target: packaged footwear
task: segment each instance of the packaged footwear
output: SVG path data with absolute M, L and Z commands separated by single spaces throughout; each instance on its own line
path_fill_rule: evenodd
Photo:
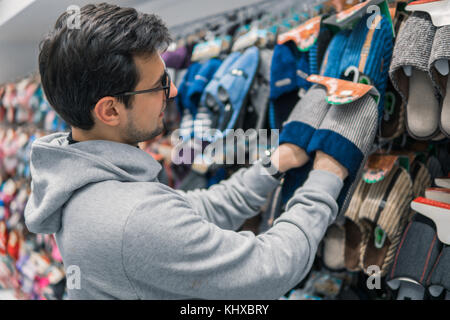
M 441 110 L 439 118 L 439 126 L 443 134 L 448 138 L 450 138 L 450 90 L 449 71 L 450 49 L 450 25 L 447 25 L 437 28 L 434 39 L 429 62 L 429 73 L 431 78 L 436 85 L 441 98 Z
M 420 214 L 416 214 L 406 227 L 401 238 L 391 269 L 388 274 L 386 280 L 390 288 L 394 290 L 398 290 L 397 300 L 420 300 L 424 299 L 425 293 L 426 282 L 437 259 L 442 248 L 442 243 L 438 242 L 435 226 L 432 220 Z
M 271 66 L 270 81 L 270 95 L 269 118 L 270 127 L 273 129 L 280 129 L 284 120 L 286 120 L 290 112 L 299 99 L 298 93 L 297 68 L 302 68 L 306 70 L 298 69 L 300 73 L 305 74 L 307 67 L 303 66 L 303 62 L 307 63 L 305 53 L 300 53 L 293 42 L 290 41 L 282 45 L 276 45 L 274 49 Z M 297 67 L 297 61 L 300 61 L 298 65 Z
M 349 30 L 342 30 L 335 35 L 330 42 L 326 52 L 324 56 L 320 71 L 320 75 L 333 78 L 340 78 L 341 74 L 340 69 L 341 60 L 347 45 L 351 31 Z
M 393 43 L 392 27 L 388 17 L 380 14 L 378 19 L 373 19 L 372 14 L 366 14 L 360 20 L 353 29 L 349 37 L 342 59 L 339 69 L 341 79 L 351 80 L 367 84 L 372 85 L 377 89 L 380 95 L 379 108 L 379 116 L 381 117 L 384 106 L 384 100 L 390 63 L 392 55 Z M 368 28 L 369 24 L 372 27 Z
M 345 219 L 344 223 L 345 233 L 344 246 L 345 244 L 344 255 L 344 260 L 345 268 L 350 271 L 357 271 L 361 270 L 360 257 L 362 252 L 364 252 L 367 246 L 368 235 L 365 231 L 364 227 L 361 223 L 359 217 L 361 206 L 367 196 L 371 184 L 366 183 L 362 178 L 358 184 L 347 209 L 345 213 Z
M 282 125 L 299 99 L 312 85 L 306 78 L 310 75 L 319 73 L 322 62 L 329 43 L 331 41 L 332 35 L 329 29 L 321 24 L 321 17 L 317 16 L 307 21 L 298 27 L 291 30 L 283 34 L 279 35 L 277 45 L 274 49 L 271 71 L 270 82 L 270 98 L 269 115 L 270 125 L 272 129 L 280 129 Z
M 214 74 L 221 65 L 222 61 L 218 59 L 211 59 L 201 63 L 200 67 L 196 73 L 194 77 L 188 85 L 185 100 L 185 107 L 189 108 L 194 117 L 195 117 L 197 113 L 197 109 L 199 106 L 201 97 L 204 90 L 207 85 L 212 78 Z
M 383 114 L 380 125 L 379 136 L 383 139 L 392 140 L 402 135 L 405 129 L 406 108 L 404 103 L 400 95 L 394 87 L 390 79 L 388 80 L 385 97 Z
M 248 100 L 249 93 L 255 78 L 259 63 L 259 49 L 256 47 L 251 47 L 246 50 L 231 66 L 228 72 L 224 75 L 220 81 L 218 89 L 218 98 L 225 104 L 223 118 L 221 127 L 218 127 L 220 131 L 242 127 L 243 116 L 245 111 L 245 107 Z
M 195 80 L 195 76 L 201 68 L 201 64 L 197 62 L 190 65 L 185 74 L 181 82 L 178 87 L 178 93 L 175 99 L 178 108 L 181 115 L 184 113 L 184 109 L 189 109 L 191 114 L 196 112 L 192 112 L 197 106 L 190 105 L 190 101 L 188 98 L 188 90 L 191 85 Z
M 213 124 L 211 125 L 215 128 L 219 127 L 223 119 L 224 107 L 225 107 L 221 100 L 218 98 L 217 93 L 219 83 L 222 78 L 229 70 L 232 64 L 241 56 L 241 52 L 233 52 L 224 60 L 213 76 L 213 77 L 206 87 L 202 95 L 200 102 L 200 106 L 204 106 L 208 107 L 211 111 L 213 119 Z
M 428 288 L 428 292 L 434 297 L 437 297 L 443 295 L 445 298 L 445 300 L 450 300 L 450 246 L 446 245 L 441 251 L 428 277 L 426 284 Z
M 393 262 L 396 250 L 399 244 L 403 230 L 407 222 L 409 215 L 409 206 L 413 197 L 412 190 L 412 182 L 409 174 L 402 167 L 395 166 L 382 181 L 370 185 L 367 195 L 361 206 L 359 217 L 361 223 L 364 227 L 367 238 L 367 245 L 364 251 L 361 251 L 361 268 L 367 272 L 368 268 L 376 265 L 379 269 L 379 275 L 384 276 Z
M 379 118 L 378 107 L 378 96 L 374 96 L 372 90 L 376 91 L 372 86 L 368 86 L 361 84 L 356 84 L 357 88 L 364 90 L 353 98 L 345 97 L 345 99 L 338 98 L 338 94 L 351 92 L 355 94 L 356 91 L 336 89 L 333 94 L 328 96 L 327 101 L 335 103 L 330 105 L 329 109 L 319 127 L 314 133 L 307 148 L 307 152 L 310 153 L 320 150 L 330 155 L 348 169 L 349 175 L 345 180 L 343 189 L 337 201 L 340 208 L 340 214 L 344 213 L 359 180 L 366 160 L 375 138 Z M 346 81 L 333 79 L 329 80 L 323 79 L 328 86 L 328 90 L 336 84 L 339 88 L 339 84 L 355 87 L 355 84 Z
M 413 182 L 413 197 L 415 198 L 420 197 L 425 195 L 425 189 L 431 186 L 431 177 L 428 170 L 424 164 L 417 160 L 411 164 L 410 168 L 410 172 L 411 178 Z
M 414 12 L 406 21 L 398 34 L 393 52 L 393 57 L 389 72 L 392 83 L 402 97 L 406 107 L 406 127 L 410 135 L 415 139 L 426 140 L 433 138 L 439 133 L 439 121 L 440 109 L 437 92 L 428 73 L 429 65 L 429 61 L 436 29 L 433 25 L 428 14 L 420 12 Z

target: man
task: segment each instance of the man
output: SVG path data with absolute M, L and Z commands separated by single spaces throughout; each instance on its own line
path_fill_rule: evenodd
M 33 144 L 31 158 L 32 192 L 25 211 L 26 224 L 31 232 L 55 234 L 65 267 L 76 266 L 80 272 L 80 286 L 68 289 L 69 299 L 277 299 L 303 279 L 311 268 L 319 242 L 337 214 L 338 208 L 336 201 L 348 173 L 347 169 L 325 153 L 316 151 L 313 168 L 302 188 L 298 189 L 287 205 L 287 209 L 269 231 L 257 236 L 248 231 L 236 232 L 246 219 L 256 215 L 270 193 L 279 183 L 278 174 L 274 175 L 259 161 L 249 168 L 239 170 L 229 179 L 206 190 L 198 190 L 185 193 L 159 183 L 157 177 L 161 167 L 153 158 L 137 147 L 138 143 L 155 137 L 162 132 L 164 111 L 168 99 L 175 97 L 177 90 L 167 74 L 160 54 L 170 42 L 168 30 L 160 19 L 153 15 L 138 13 L 133 9 L 102 4 L 84 6 L 81 11 L 80 29 L 68 29 L 66 13 L 59 18 L 52 33 L 43 42 L 39 57 L 39 64 L 43 88 L 49 101 L 58 113 L 72 128 L 71 134 L 57 133 L 41 138 Z M 310 158 L 304 150 L 287 142 L 278 147 L 271 157 L 271 165 L 281 173 L 304 165 Z

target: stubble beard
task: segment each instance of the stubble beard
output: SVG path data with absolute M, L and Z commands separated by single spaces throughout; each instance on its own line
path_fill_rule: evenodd
M 127 140 L 129 144 L 135 145 L 141 142 L 147 141 L 153 139 L 159 135 L 163 132 L 165 127 L 164 122 L 164 118 L 162 124 L 158 126 L 158 128 L 154 130 L 149 132 L 149 131 L 142 130 L 136 127 L 135 123 L 136 123 L 132 117 L 130 117 L 126 128 L 126 140 Z

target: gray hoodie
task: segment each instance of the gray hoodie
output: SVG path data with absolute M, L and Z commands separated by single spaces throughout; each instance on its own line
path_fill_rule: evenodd
M 287 211 L 280 216 L 270 230 L 257 236 L 248 231 L 235 232 L 245 220 L 255 215 L 279 182 L 265 173 L 259 161 L 247 169 L 241 169 L 228 179 L 205 190 L 185 192 L 172 189 L 156 180 L 161 167 L 149 154 L 133 146 L 107 141 L 87 141 L 69 145 L 66 133 L 56 133 L 37 140 L 33 143 L 31 157 L 32 192 L 25 210 L 25 222 L 31 232 L 54 234 L 63 259 L 65 269 L 79 270 L 80 286 L 69 286 L 68 295 L 72 299 L 277 299 L 303 279 L 311 268 L 319 243 L 329 225 L 335 218 L 338 210 L 336 199 L 342 187 L 342 182 L 336 175 L 320 170 L 311 171 L 307 180 L 287 204 Z

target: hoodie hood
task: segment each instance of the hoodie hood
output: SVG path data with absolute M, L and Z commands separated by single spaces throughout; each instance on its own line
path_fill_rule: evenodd
M 69 145 L 67 138 L 69 133 L 55 133 L 36 140 L 32 145 L 31 151 L 30 166 L 32 179 L 31 186 L 32 191 L 25 209 L 25 223 L 30 231 L 36 233 L 56 233 L 61 228 L 62 208 L 75 191 L 89 184 L 110 180 L 115 180 L 123 182 L 149 182 L 158 181 L 157 177 L 161 169 L 161 165 L 147 153 L 135 147 L 125 144 L 110 141 L 100 140 L 87 141 Z

